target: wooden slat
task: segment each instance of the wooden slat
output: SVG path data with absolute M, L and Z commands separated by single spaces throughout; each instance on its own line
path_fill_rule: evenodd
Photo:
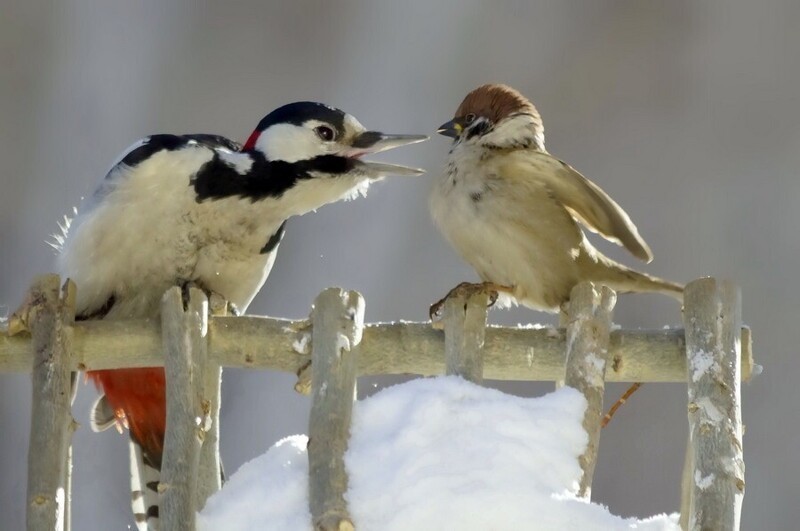
M 209 321 L 209 358 L 224 367 L 278 370 L 295 373 L 310 362 L 310 355 L 297 352 L 297 329 L 310 326 L 308 322 L 262 317 L 212 317 Z M 488 326 L 485 333 L 484 351 L 484 379 L 531 381 L 556 381 L 564 376 L 565 330 L 552 328 L 532 329 Z M 89 321 L 76 323 L 72 335 L 74 357 L 71 367 L 79 370 L 141 367 L 163 365 L 159 324 L 151 319 L 130 321 Z M 399 323 L 366 325 L 363 339 L 370 347 L 359 359 L 358 375 L 401 374 L 437 375 L 445 372 L 443 332 L 432 328 L 430 323 Z M 606 382 L 686 382 L 684 329 L 634 331 L 616 330 L 611 333 L 610 344 L 611 365 L 606 375 Z M 32 365 L 29 349 L 30 337 L 22 334 L 11 337 L 0 331 L 0 372 L 30 372 Z M 741 328 L 742 378 L 747 381 L 754 369 L 749 329 Z
M 605 385 L 605 374 L 610 361 L 609 343 L 612 320 L 612 311 L 616 301 L 616 294 L 606 286 L 596 286 L 589 282 L 583 282 L 572 288 L 569 305 L 569 321 L 567 327 L 566 367 L 564 381 L 565 385 L 579 390 L 588 401 L 582 424 L 589 438 L 585 449 L 578 459 L 583 472 L 579 486 L 578 495 L 589 498 L 597 457 L 603 413 L 603 396 Z
M 27 354 L 33 362 L 32 381 L 32 404 L 30 442 L 28 453 L 27 526 L 28 531 L 69 529 L 69 513 L 67 506 L 69 494 L 70 474 L 68 458 L 71 438 L 75 425 L 71 414 L 70 339 L 68 328 L 74 319 L 74 284 L 67 282 L 62 293 L 59 276 L 55 275 L 46 275 L 36 278 L 29 293 L 28 302 L 24 308 L 25 320 L 31 331 L 32 339 L 29 345 L 33 351 Z
M 338 288 L 328 288 L 317 297 L 312 314 L 313 329 L 312 348 L 312 405 L 309 422 L 308 458 L 309 462 L 309 505 L 315 531 L 346 531 L 354 529 L 344 498 L 347 486 L 344 456 L 348 444 L 353 403 L 356 395 L 356 367 L 363 333 L 364 301 L 360 294 L 353 291 L 345 292 Z
M 173 531 L 195 531 L 197 488 L 200 450 L 204 434 L 203 420 L 205 416 L 202 405 L 202 368 L 207 358 L 207 319 L 208 305 L 206 295 L 200 289 L 190 288 L 188 304 L 184 311 L 182 291 L 176 287 L 166 292 L 162 300 L 161 313 L 165 359 L 167 415 L 159 494 L 161 527 Z
M 481 384 L 483 380 L 483 354 L 489 296 L 485 291 L 470 295 L 458 294 L 451 295 L 445 302 L 443 319 L 445 338 L 445 373 L 449 375 L 457 375 L 474 383 Z
M 740 338 L 741 320 L 741 293 L 737 286 L 730 282 L 707 278 L 694 281 L 686 286 L 684 302 L 688 366 L 688 412 L 693 473 L 689 483 L 691 488 L 688 526 L 690 530 L 734 531 L 740 528 L 741 510 L 745 486 L 742 442 Z

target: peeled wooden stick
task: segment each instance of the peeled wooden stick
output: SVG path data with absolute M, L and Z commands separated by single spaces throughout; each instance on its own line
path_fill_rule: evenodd
M 741 400 L 741 345 L 740 341 L 741 319 L 741 292 L 732 282 L 706 278 L 691 282 L 686 286 L 684 298 L 684 318 L 688 364 L 688 412 L 693 470 L 690 485 L 688 528 L 692 530 L 714 529 L 723 531 L 738 530 L 740 526 L 741 509 L 745 487 L 742 439 Z
M 318 531 L 348 531 L 354 529 L 344 498 L 347 486 L 344 456 L 348 444 L 353 403 L 356 391 L 356 364 L 359 344 L 362 338 L 364 314 L 364 299 L 355 291 L 345 292 L 338 288 L 328 288 L 317 297 L 312 314 L 313 325 L 312 352 L 312 406 L 310 415 L 308 451 L 309 467 L 309 504 L 314 529 Z
M 565 379 L 565 385 L 578 389 L 587 399 L 587 407 L 583 421 L 583 426 L 589 437 L 586 449 L 578 460 L 583 471 L 578 494 L 585 497 L 590 497 L 600 435 L 606 369 L 610 361 L 609 341 L 612 318 L 612 311 L 616 301 L 616 294 L 606 286 L 596 286 L 588 281 L 577 285 L 571 292 L 569 307 L 569 322 L 567 328 L 567 355 Z
M 32 410 L 28 465 L 27 510 L 27 530 L 34 531 L 46 529 L 62 531 L 69 528 L 67 507 L 70 481 L 68 457 L 71 437 L 75 427 L 71 412 L 71 384 L 70 335 L 67 330 L 74 320 L 75 305 L 75 286 L 69 280 L 61 291 L 59 275 L 44 275 L 35 279 L 21 314 L 32 335 L 31 341 L 33 362 L 32 381 Z
M 201 404 L 203 415 L 204 435 L 200 451 L 196 498 L 196 507 L 198 511 L 203 508 L 207 499 L 222 487 L 222 466 L 219 449 L 219 442 L 220 428 L 219 421 L 221 380 L 222 370 L 220 365 L 206 356 L 206 362 L 202 368 L 202 389 Z M 218 295 L 212 293 L 209 297 L 209 311 L 211 315 L 222 316 L 227 315 L 228 303 Z
M 298 351 L 298 330 L 307 327 L 309 322 L 256 316 L 212 317 L 209 321 L 209 354 L 212 360 L 225 367 L 269 369 L 296 373 L 309 363 L 311 355 Z M 528 328 L 491 326 L 486 327 L 483 354 L 485 379 L 525 381 L 554 381 L 564 377 L 565 331 L 550 327 Z M 75 371 L 158 366 L 164 363 L 158 320 L 139 319 L 126 321 L 83 321 L 75 324 L 72 331 L 73 352 L 71 366 Z M 427 323 L 396 322 L 365 325 L 364 340 L 371 347 L 360 355 L 358 375 L 398 374 L 441 375 L 445 370 L 443 333 Z M 649 330 L 614 330 L 610 337 L 611 363 L 606 375 L 608 382 L 685 382 L 687 377 L 685 354 L 685 333 L 682 328 Z M 0 372 L 30 372 L 33 364 L 30 354 L 30 338 L 23 335 L 11 336 L 0 330 Z M 741 330 L 742 358 L 742 378 L 748 380 L 756 366 L 753 359 L 750 330 L 743 326 Z
M 159 494 L 161 511 L 160 518 L 163 529 L 185 531 L 194 531 L 197 508 L 197 486 L 200 451 L 205 432 L 205 414 L 201 398 L 203 386 L 202 370 L 207 357 L 207 324 L 208 302 L 204 292 L 195 288 L 189 288 L 188 307 L 184 310 L 181 288 L 175 287 L 166 292 L 162 300 L 162 332 L 166 381 L 167 417 Z
M 487 291 L 480 291 L 470 295 L 454 293 L 445 300 L 443 321 L 445 336 L 445 356 L 446 374 L 459 376 L 474 383 L 481 384 L 483 379 L 483 352 L 489 297 Z

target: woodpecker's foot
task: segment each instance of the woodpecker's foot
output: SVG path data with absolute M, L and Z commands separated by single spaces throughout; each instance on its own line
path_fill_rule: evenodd
M 476 283 L 462 282 L 448 292 L 446 296 L 432 305 L 429 310 L 429 316 L 432 321 L 436 320 L 440 315 L 446 301 L 453 296 L 462 296 L 468 298 L 475 294 L 485 292 L 489 294 L 489 300 L 488 307 L 492 307 L 496 302 L 500 293 L 505 293 L 513 296 L 513 289 L 509 287 L 490 282 Z
M 189 299 L 189 289 L 194 288 L 201 290 L 207 297 L 209 301 L 209 313 L 212 315 L 225 315 L 240 316 L 241 313 L 236 306 L 225 299 L 221 294 L 209 289 L 199 281 L 193 280 L 182 280 L 179 284 L 181 288 L 184 307 L 187 307 Z

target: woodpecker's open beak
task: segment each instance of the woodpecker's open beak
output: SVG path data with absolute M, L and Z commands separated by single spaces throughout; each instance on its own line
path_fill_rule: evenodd
M 458 138 L 463 130 L 465 124 L 462 118 L 455 118 L 443 124 L 437 129 L 437 133 L 441 134 L 441 135 L 453 138 Z
M 426 170 L 400 165 L 360 160 L 362 156 L 392 149 L 403 146 L 418 143 L 426 140 L 430 137 L 423 135 L 394 135 L 371 131 L 366 131 L 356 137 L 344 154 L 348 158 L 358 159 L 360 164 L 371 173 L 379 174 L 406 175 L 422 175 Z

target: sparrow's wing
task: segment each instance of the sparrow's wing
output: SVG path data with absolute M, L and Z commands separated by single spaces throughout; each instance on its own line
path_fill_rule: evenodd
M 535 153 L 528 151 L 521 157 L 516 158 L 517 163 L 529 166 L 529 176 L 549 189 L 556 199 L 562 203 L 565 208 L 589 230 L 600 234 L 612 242 L 622 245 L 635 256 L 647 262 L 652 261 L 652 252 L 625 211 L 605 192 L 570 166 L 546 153 L 539 152 Z

